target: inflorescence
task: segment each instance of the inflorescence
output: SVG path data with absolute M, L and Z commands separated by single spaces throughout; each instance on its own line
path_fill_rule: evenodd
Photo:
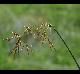
M 12 31 L 13 36 L 9 38 L 4 39 L 2 40 L 6 40 L 10 42 L 12 39 L 15 39 L 15 46 L 10 50 L 9 54 L 11 54 L 15 56 L 17 53 L 19 56 L 19 51 L 24 49 L 25 46 L 26 48 L 26 49 L 29 55 L 29 51 L 33 52 L 32 51 L 32 45 L 29 45 L 27 41 L 27 40 L 29 37 L 27 36 L 30 36 L 37 40 L 42 44 L 48 44 L 48 45 L 50 49 L 54 48 L 54 50 L 55 50 L 54 46 L 52 42 L 49 37 L 49 29 L 51 29 L 51 25 L 50 25 L 47 23 L 42 23 L 41 25 L 29 26 L 24 26 L 24 33 L 23 31 L 22 35 L 17 34 L 19 33 L 13 32 Z M 24 44 L 23 38 L 27 39 L 25 41 L 25 42 Z M 22 48 L 21 49 L 21 47 L 22 47 Z

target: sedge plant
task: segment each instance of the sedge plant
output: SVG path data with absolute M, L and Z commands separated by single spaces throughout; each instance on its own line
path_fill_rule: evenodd
M 79 65 L 74 56 L 70 49 L 60 34 L 56 29 L 55 27 L 50 24 L 46 23 L 41 23 L 40 25 L 30 26 L 24 26 L 24 31 L 21 35 L 15 32 L 12 32 L 13 36 L 9 38 L 4 39 L 2 40 L 6 40 L 10 42 L 11 40 L 15 38 L 15 46 L 10 50 L 9 55 L 13 55 L 14 57 L 18 54 L 19 55 L 20 54 L 20 50 L 24 50 L 24 48 L 25 48 L 29 56 L 29 53 L 33 51 L 33 46 L 29 44 L 28 43 L 28 39 L 31 37 L 36 40 L 42 44 L 48 44 L 48 45 L 51 50 L 54 49 L 56 52 L 54 45 L 50 39 L 48 34 L 49 32 L 48 33 L 49 29 L 50 29 L 54 30 L 60 38 L 66 47 L 74 61 L 78 68 L 80 71 L 80 69 Z

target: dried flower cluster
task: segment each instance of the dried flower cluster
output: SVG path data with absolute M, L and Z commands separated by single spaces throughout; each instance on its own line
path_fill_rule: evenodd
M 42 23 L 41 25 L 29 26 L 24 26 L 25 29 L 22 35 L 17 34 L 19 33 L 13 32 L 12 31 L 13 36 L 10 38 L 6 38 L 7 41 L 10 41 L 15 38 L 15 44 L 14 48 L 10 50 L 10 54 L 14 54 L 12 55 L 16 56 L 14 55 L 19 54 L 19 51 L 24 49 L 25 46 L 26 48 L 26 49 L 29 55 L 29 51 L 32 51 L 32 45 L 29 45 L 27 42 L 28 38 L 32 37 L 37 40 L 42 44 L 48 44 L 48 45 L 50 48 L 51 49 L 54 47 L 52 42 L 51 41 L 49 38 L 49 30 L 51 29 L 51 25 L 47 23 Z M 4 38 L 4 40 L 5 40 L 5 39 Z M 24 42 L 25 42 L 25 43 L 24 44 Z M 21 47 L 22 47 L 22 48 L 21 49 Z M 56 48 L 54 48 L 54 49 L 55 49 Z

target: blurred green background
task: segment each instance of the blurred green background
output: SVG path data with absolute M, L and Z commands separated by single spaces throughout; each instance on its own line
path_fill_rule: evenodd
M 39 50 L 32 53 L 29 54 L 31 55 L 25 55 L 21 54 L 21 56 L 16 58 L 15 60 L 8 56 L 9 49 L 11 48 L 9 43 L 5 41 L 2 40 L 2 38 L 5 38 L 10 36 L 12 31 L 20 32 L 20 34 L 23 30 L 23 26 L 25 25 L 32 24 L 38 24 L 42 21 L 46 21 L 50 23 L 56 27 L 56 28 L 64 39 L 68 45 L 70 49 L 76 58 L 76 59 L 80 66 L 80 6 L 79 4 L 75 5 L 77 4 L 11 4 L 1 4 L 0 7 L 0 69 L 3 70 L 5 69 L 10 70 L 18 70 L 22 69 L 25 70 L 40 70 L 38 69 L 43 70 L 74 70 L 72 69 L 76 70 L 78 69 L 74 61 L 69 53 L 66 49 L 66 48 L 60 39 L 54 31 L 52 31 L 52 35 L 51 36 L 53 40 L 54 45 L 56 49 L 56 52 L 51 52 L 49 48 L 45 46 L 39 47 L 35 44 L 36 48 L 36 50 Z

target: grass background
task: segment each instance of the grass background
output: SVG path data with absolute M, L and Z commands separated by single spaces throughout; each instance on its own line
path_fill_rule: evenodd
M 65 40 L 73 54 L 75 55 L 76 59 L 80 65 L 80 5 L 78 4 L 50 4 L 31 4 L 15 4 L 13 5 L 9 4 L 5 5 L 7 4 L 4 4 L 0 5 L 0 69 L 13 69 L 11 70 L 20 69 L 29 69 L 34 70 L 38 69 L 43 70 L 62 70 L 72 69 L 77 70 L 76 64 L 75 63 L 71 56 L 62 42 L 56 34 L 56 33 L 53 32 L 51 36 L 53 37 L 54 44 L 56 49 L 56 52 L 53 52 L 50 57 L 50 50 L 46 45 L 41 47 L 41 48 L 35 45 L 38 48 L 35 48 L 40 50 L 36 51 L 28 56 L 29 55 L 22 55 L 14 60 L 10 57 L 8 57 L 8 52 L 10 48 L 10 46 L 7 42 L 2 40 L 2 38 L 5 38 L 10 36 L 12 31 L 16 31 L 21 33 L 24 25 L 33 24 L 38 24 L 42 21 L 46 21 L 50 23 L 56 27 L 56 28 Z

